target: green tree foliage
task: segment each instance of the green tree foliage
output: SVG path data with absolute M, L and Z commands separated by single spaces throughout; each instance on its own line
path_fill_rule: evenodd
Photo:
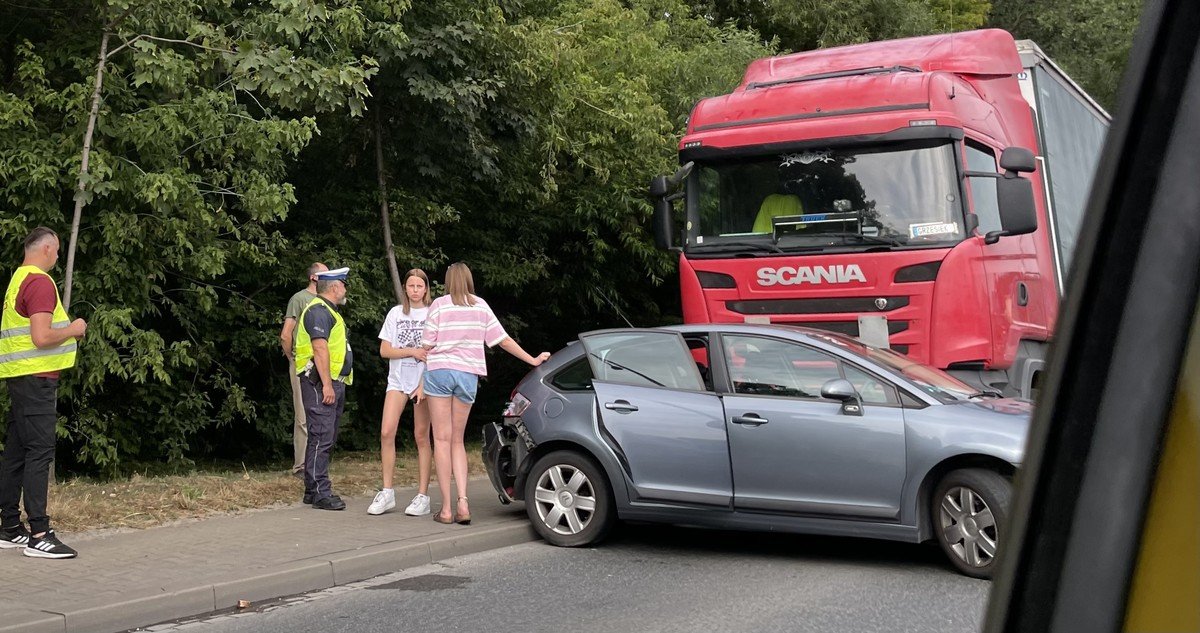
M 61 402 L 64 465 L 111 472 L 143 460 L 180 464 L 199 457 L 265 458 L 290 452 L 291 404 L 285 364 L 276 336 L 285 300 L 304 283 L 303 270 L 314 260 L 353 267 L 347 317 L 356 354 L 356 379 L 347 408 L 347 445 L 375 444 L 385 365 L 376 355 L 378 324 L 394 300 L 382 234 L 376 119 L 382 130 L 382 169 L 398 268 L 422 267 L 438 282 L 447 263 L 463 259 L 474 269 L 477 286 L 513 334 L 532 352 L 559 347 L 583 329 L 671 321 L 678 302 L 673 257 L 653 249 L 647 229 L 651 209 L 644 192 L 650 176 L 671 171 L 689 111 L 699 98 L 729 92 L 750 60 L 778 52 L 978 27 L 991 7 L 985 0 L 732 0 L 724 3 L 681 0 L 267 0 L 252 3 L 229 0 L 26 0 L 0 3 L 0 258 L 19 261 L 20 240 L 33 225 L 68 229 L 102 37 L 108 32 L 110 49 L 84 198 L 72 311 L 91 322 L 77 371 L 66 373 Z M 996 0 L 993 22 L 1040 41 L 1093 91 L 1119 59 L 1129 0 L 1104 0 L 1072 25 L 1073 0 L 1053 0 L 1048 14 L 1022 15 L 1014 2 Z M 497 353 L 475 412 L 489 418 L 525 368 Z
M 0 53 L 0 230 L 7 262 L 19 261 L 20 237 L 39 223 L 65 230 L 90 100 L 99 41 L 107 27 L 113 40 L 85 193 L 90 203 L 81 228 L 74 312 L 91 322 L 77 371 L 68 373 L 64 389 L 65 425 L 60 428 L 82 462 L 110 468 L 126 457 L 155 457 L 178 461 L 206 450 L 205 440 L 255 419 L 257 395 L 247 389 L 246 373 L 272 338 L 262 326 L 275 320 L 275 307 L 264 308 L 257 295 L 273 283 L 269 274 L 286 245 L 277 229 L 296 200 L 286 169 L 317 132 L 314 112 L 340 111 L 351 117 L 362 110 L 375 63 L 352 52 L 371 36 L 358 5 L 344 2 L 336 9 L 304 0 L 249 4 L 182 0 L 114 1 L 107 5 L 5 5 Z
M 135 460 L 182 462 L 197 456 L 282 454 L 290 432 L 286 370 L 276 339 L 283 302 L 302 282 L 301 271 L 314 259 L 355 268 L 348 314 L 361 370 L 347 415 L 364 444 L 375 436 L 384 365 L 373 355 L 378 324 L 392 300 L 380 234 L 372 126 L 363 109 L 377 108 L 384 124 L 385 167 L 400 267 L 424 266 L 438 279 L 446 263 L 462 258 L 473 265 L 481 292 L 504 316 L 509 329 L 534 348 L 561 344 L 581 326 L 619 323 L 615 309 L 644 324 L 660 319 L 659 306 L 678 300 L 655 289 L 671 272 L 671 258 L 654 251 L 642 227 L 651 210 L 642 193 L 650 175 L 670 169 L 687 112 L 698 96 L 730 90 L 749 60 L 770 53 L 751 34 L 696 18 L 679 2 L 408 2 L 279 0 L 261 3 L 114 0 L 92 5 L 32 4 L 0 15 L 0 231 L 7 262 L 19 259 L 19 239 L 35 224 L 66 229 L 101 37 L 108 25 L 113 40 L 85 194 L 89 197 L 80 234 L 74 312 L 92 322 L 79 364 L 64 386 L 61 432 L 76 464 L 110 470 Z M 495 397 L 505 396 L 514 366 L 500 363 Z
M 1040 0 L 1033 2 L 1022 0 L 993 0 L 994 8 L 989 20 L 991 25 L 1008 30 L 1019 38 L 1033 40 L 1075 80 L 1110 111 L 1116 105 L 1118 84 L 1126 63 L 1142 6 L 1141 0 Z
M 693 8 L 715 23 L 731 22 L 742 28 L 755 30 L 767 41 L 775 40 L 783 51 L 799 51 L 895 38 L 974 29 L 985 23 L 991 3 L 987 0 L 842 0 L 835 2 L 820 0 L 711 0 L 693 3 Z
M 382 112 L 394 239 L 401 271 L 420 266 L 438 280 L 448 262 L 464 260 L 473 268 L 478 290 L 500 314 L 508 330 L 531 350 L 555 349 L 582 329 L 623 324 L 621 313 L 637 324 L 658 323 L 678 302 L 676 293 L 657 286 L 674 275 L 673 259 L 654 249 L 645 229 L 651 210 L 644 192 L 650 176 L 671 169 L 687 114 L 699 96 L 731 90 L 750 60 L 770 53 L 749 34 L 730 27 L 715 28 L 674 2 L 623 3 L 607 0 L 523 3 L 519 11 L 501 4 L 439 2 L 414 7 L 401 22 L 410 40 L 382 61 L 369 106 Z M 297 171 L 299 205 L 285 232 L 296 244 L 336 243 L 338 255 L 364 278 L 363 289 L 354 291 L 351 319 L 360 319 L 361 350 L 377 347 L 373 335 L 390 302 L 378 222 L 370 219 L 377 193 L 370 121 L 320 122 L 324 131 Z M 492 357 L 492 375 L 476 411 L 495 412 L 524 368 L 502 353 Z M 379 388 L 363 388 L 355 396 L 363 412 L 362 440 L 373 438 Z M 332 168 L 339 174 L 338 187 L 330 188 L 318 177 Z M 365 370 L 383 372 L 380 363 Z

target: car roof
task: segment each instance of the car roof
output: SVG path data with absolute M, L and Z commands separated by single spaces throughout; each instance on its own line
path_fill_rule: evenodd
M 769 336 L 776 336 L 783 334 L 791 336 L 798 335 L 824 340 L 831 338 L 842 339 L 849 342 L 860 343 L 854 339 L 835 333 L 818 329 L 792 325 L 776 324 L 708 323 L 681 324 L 632 329 L 649 329 L 677 331 L 683 333 L 721 332 L 725 333 L 754 334 Z M 585 335 L 600 331 L 614 331 L 613 328 L 581 333 Z
M 665 330 L 679 332 L 683 334 L 716 332 L 730 334 L 755 335 L 773 337 L 784 337 L 812 344 L 827 350 L 847 350 L 858 356 L 864 356 L 854 348 L 868 345 L 857 339 L 825 330 L 794 325 L 776 324 L 708 323 L 682 324 L 643 328 L 632 328 L 636 330 Z M 629 328 L 611 328 L 581 333 L 581 336 L 603 332 L 613 332 L 631 329 Z
M 580 337 L 595 334 L 628 331 L 673 331 L 681 334 L 716 333 L 781 337 L 808 344 L 839 357 L 848 356 L 853 358 L 854 362 L 880 374 L 889 376 L 892 381 L 906 384 L 908 392 L 927 404 L 941 404 L 943 403 L 911 385 L 911 380 L 894 369 L 860 352 L 857 347 L 870 347 L 856 339 L 829 331 L 792 325 L 775 324 L 713 323 L 681 324 L 641 328 L 608 328 L 580 333 Z M 920 365 L 915 359 L 912 364 Z

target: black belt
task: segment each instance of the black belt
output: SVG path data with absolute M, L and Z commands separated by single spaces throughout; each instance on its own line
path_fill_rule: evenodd
M 320 375 L 314 368 L 310 368 L 298 374 L 302 377 L 307 378 L 315 382 L 320 382 Z M 344 382 L 350 375 L 346 374 L 333 378 L 333 382 Z

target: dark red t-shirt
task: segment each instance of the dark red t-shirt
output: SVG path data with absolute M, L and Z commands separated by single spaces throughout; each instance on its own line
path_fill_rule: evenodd
M 53 313 L 57 305 L 58 298 L 56 288 L 51 278 L 45 275 L 31 274 L 24 279 L 18 291 L 14 307 L 16 312 L 23 317 L 28 318 L 37 313 Z M 50 378 L 59 378 L 59 371 L 34 374 L 39 377 Z

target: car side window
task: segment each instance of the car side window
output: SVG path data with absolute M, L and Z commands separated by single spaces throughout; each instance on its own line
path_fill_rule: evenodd
M 883 380 L 847 363 L 843 363 L 843 370 L 846 378 L 855 388 L 864 404 L 897 405 L 899 401 L 895 388 Z
M 702 336 L 692 335 L 690 336 L 685 336 L 685 341 L 688 347 L 707 390 L 713 391 L 713 383 L 709 353 L 708 348 L 708 340 L 707 336 Z
M 581 337 L 594 379 L 622 384 L 702 391 L 705 387 L 696 363 L 681 336 L 673 332 L 649 330 L 624 330 L 589 334 Z
M 554 374 L 550 381 L 551 385 L 562 391 L 593 391 L 592 382 L 592 373 L 586 357 L 581 357 L 567 365 Z
M 751 395 L 769 395 L 819 399 L 822 386 L 829 380 L 842 378 L 838 361 L 833 357 L 810 347 L 776 339 L 737 335 L 723 337 L 724 350 L 735 393 Z
M 901 399 L 901 403 L 904 408 L 913 409 L 923 409 L 930 405 L 923 402 L 908 392 L 902 390 L 900 395 Z

